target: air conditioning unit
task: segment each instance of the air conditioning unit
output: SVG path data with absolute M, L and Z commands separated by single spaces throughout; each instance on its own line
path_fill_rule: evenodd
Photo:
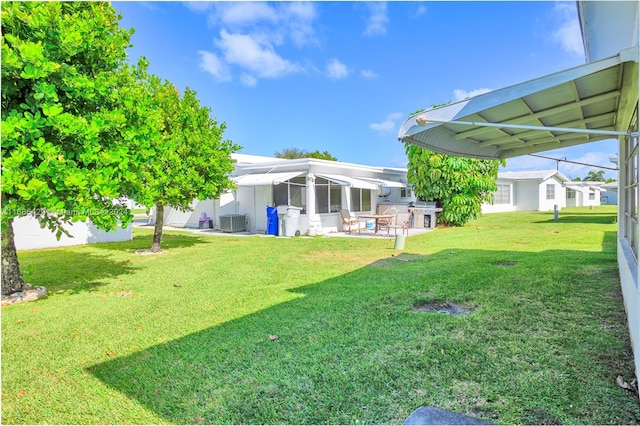
M 220 225 L 220 230 L 223 232 L 229 232 L 231 233 L 245 231 L 246 229 L 246 219 L 245 215 L 237 214 L 219 215 Z

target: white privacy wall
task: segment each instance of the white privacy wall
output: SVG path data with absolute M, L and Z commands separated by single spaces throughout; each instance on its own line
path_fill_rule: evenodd
M 13 226 L 15 238 L 14 239 L 17 250 L 23 250 L 60 247 L 102 242 L 111 242 L 128 241 L 132 239 L 132 229 L 131 225 L 124 229 L 119 227 L 115 230 L 108 232 L 101 230 L 89 221 L 85 222 L 76 222 L 64 227 L 74 238 L 70 238 L 63 234 L 59 241 L 56 237 L 55 233 L 46 228 L 41 228 L 38 220 L 31 216 L 25 216 L 14 219 Z

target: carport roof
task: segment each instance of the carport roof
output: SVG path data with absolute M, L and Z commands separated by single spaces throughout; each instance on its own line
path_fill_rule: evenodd
M 490 159 L 507 158 L 616 137 L 625 134 L 618 127 L 629 121 L 619 114 L 629 114 L 629 104 L 637 100 L 638 80 L 638 46 L 621 51 L 618 55 L 474 97 L 470 99 L 415 114 L 404 122 L 398 134 L 398 140 L 420 146 L 441 153 Z

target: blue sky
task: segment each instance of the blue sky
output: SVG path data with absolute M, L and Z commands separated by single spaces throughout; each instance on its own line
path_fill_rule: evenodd
M 225 137 L 242 146 L 241 153 L 268 156 L 289 147 L 330 152 L 341 161 L 377 166 L 406 167 L 405 147 L 397 139 L 398 128 L 411 112 L 528 80 L 585 63 L 575 2 L 480 2 L 427 2 L 117 2 L 112 4 L 122 15 L 121 26 L 135 29 L 129 54 L 132 63 L 144 55 L 150 62 L 150 71 L 182 88 L 191 87 L 217 120 L 227 124 Z M 607 157 L 617 152 L 617 142 L 613 140 L 548 152 L 542 155 L 611 167 Z M 556 169 L 556 162 L 525 156 L 507 160 L 505 171 Z M 560 163 L 560 171 L 571 178 L 586 176 L 594 168 Z M 606 177 L 615 177 L 615 172 L 606 170 Z

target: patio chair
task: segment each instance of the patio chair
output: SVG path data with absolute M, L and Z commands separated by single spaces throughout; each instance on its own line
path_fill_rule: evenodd
M 389 236 L 390 230 L 390 228 L 394 226 L 393 225 L 394 217 L 390 218 L 379 218 L 377 219 L 378 231 L 382 231 L 381 230 L 386 228 L 387 232 L 387 236 Z
M 358 218 L 352 217 L 350 211 L 347 209 L 341 209 L 340 211 L 342 219 L 342 229 L 344 232 L 345 225 L 348 226 L 348 230 L 350 234 L 352 231 L 352 225 L 357 225 L 357 229 L 360 230 L 360 221 Z
M 389 225 L 390 228 L 394 228 L 394 234 L 397 235 L 397 229 L 401 229 L 404 236 L 405 230 L 408 236 L 410 224 L 411 218 L 411 214 L 407 212 L 400 212 L 397 213 L 393 224 Z

